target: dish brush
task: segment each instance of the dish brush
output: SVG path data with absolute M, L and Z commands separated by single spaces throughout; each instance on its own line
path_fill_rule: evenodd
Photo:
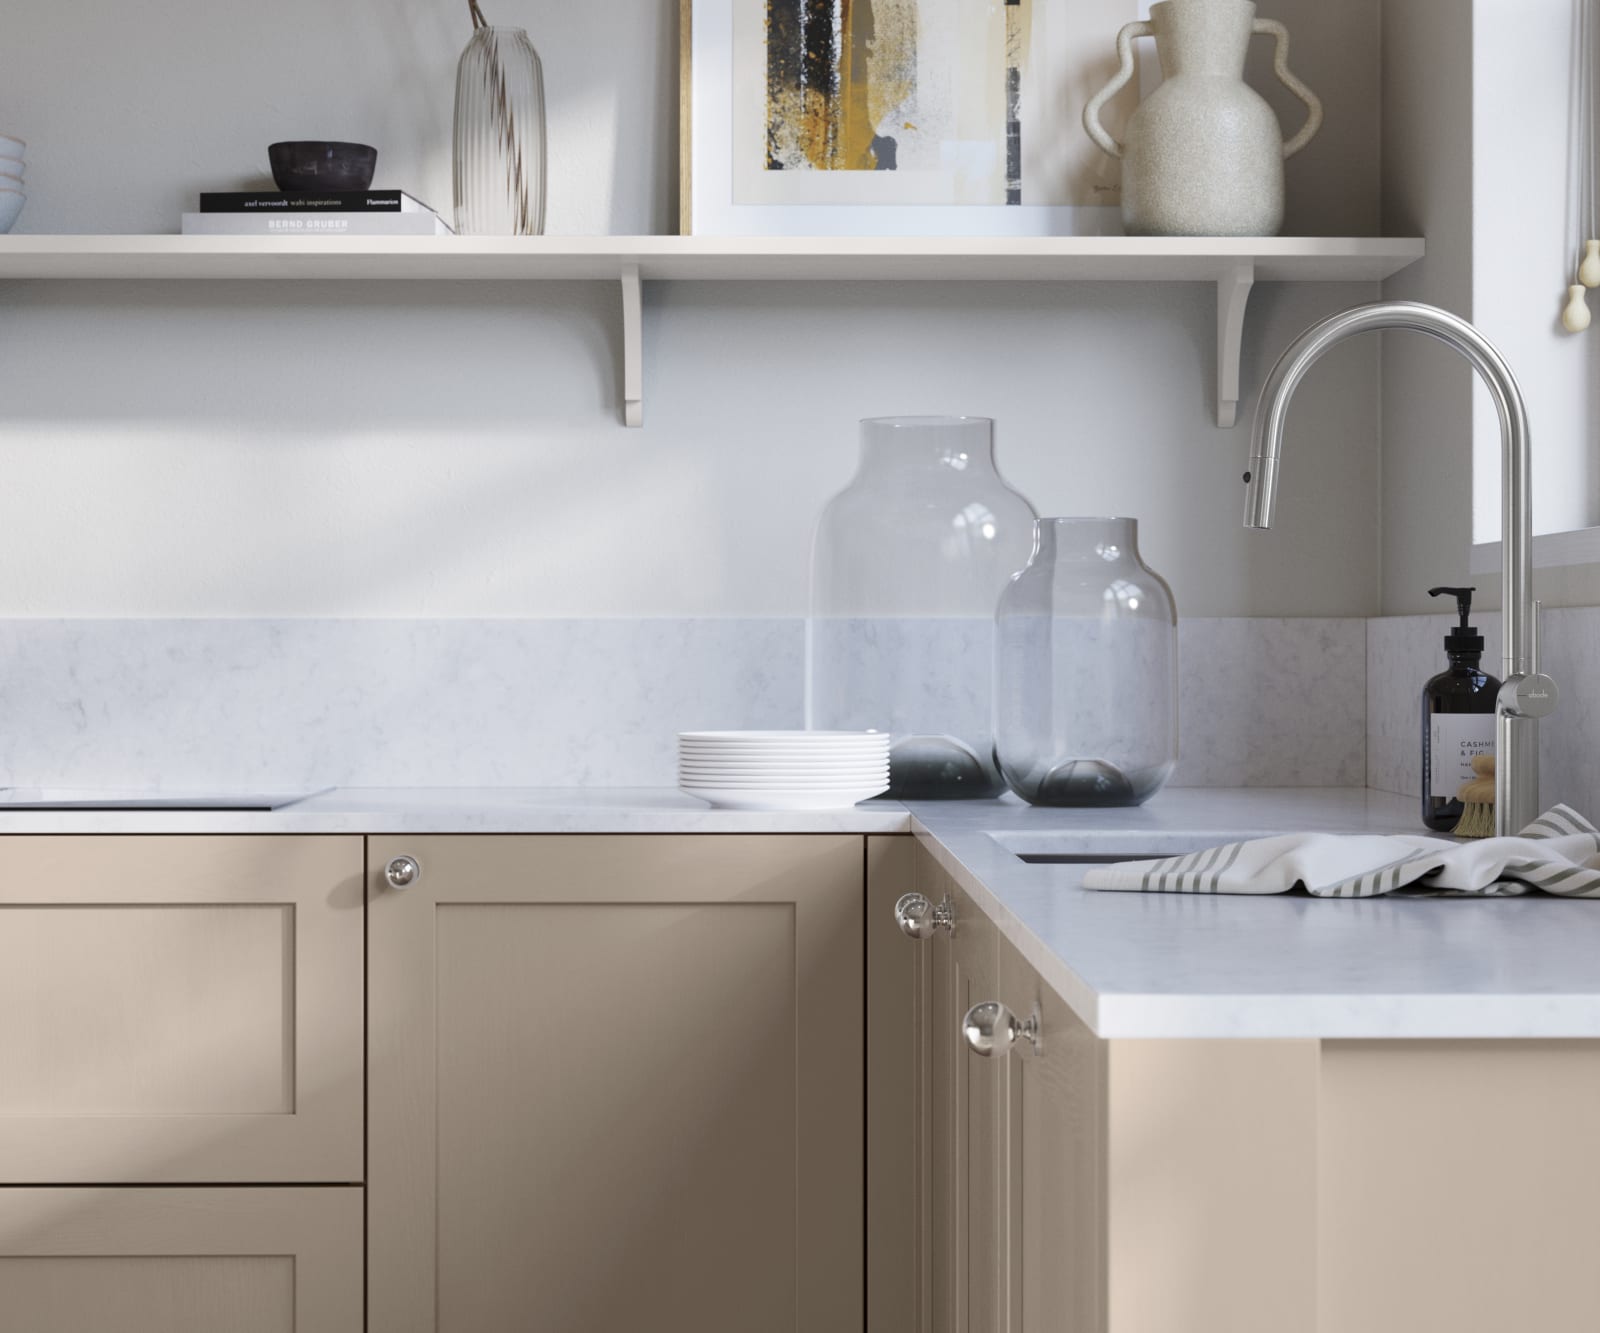
M 1496 759 L 1493 754 L 1477 755 L 1470 761 L 1475 778 L 1461 786 L 1455 798 L 1463 804 L 1463 812 L 1453 832 L 1456 837 L 1481 838 L 1492 836 L 1495 830 L 1494 816 L 1496 787 L 1495 778 Z

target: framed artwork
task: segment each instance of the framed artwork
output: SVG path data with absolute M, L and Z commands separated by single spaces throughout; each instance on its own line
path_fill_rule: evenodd
M 1082 106 L 1115 74 L 1117 30 L 1138 16 L 1138 0 L 681 0 L 681 231 L 709 235 L 1083 235 L 1120 231 L 1119 164 L 1099 152 L 1081 127 Z M 1135 101 L 1132 90 L 1108 121 L 1117 125 Z

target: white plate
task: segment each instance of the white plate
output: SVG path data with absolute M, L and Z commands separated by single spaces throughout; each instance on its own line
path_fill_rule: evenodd
M 793 757 L 739 757 L 684 755 L 679 756 L 679 763 L 741 768 L 783 768 L 798 772 L 815 770 L 819 768 L 875 768 L 888 767 L 890 760 L 888 755 Z
M 691 763 L 686 760 L 678 760 L 678 772 L 683 773 L 727 773 L 731 776 L 743 774 L 747 778 L 831 778 L 836 775 L 851 775 L 869 778 L 883 778 L 891 769 L 881 760 L 873 760 L 869 763 L 828 763 L 811 768 L 798 768 L 789 763 Z
M 845 778 L 819 783 L 798 783 L 790 782 L 750 783 L 727 780 L 699 781 L 680 779 L 679 788 L 686 791 L 739 791 L 754 792 L 793 791 L 800 792 L 854 790 L 884 791 L 889 788 L 885 779 Z
M 837 758 L 851 759 L 864 758 L 887 758 L 890 750 L 885 746 L 827 747 L 780 747 L 776 746 L 726 747 L 684 745 L 679 747 L 679 754 L 685 756 L 737 759 L 781 759 L 814 760 Z
M 844 758 L 829 762 L 802 764 L 782 760 L 745 762 L 680 756 L 679 763 L 690 767 L 735 771 L 771 771 L 787 772 L 802 776 L 828 771 L 883 771 L 890 766 L 884 757 Z
M 680 780 L 710 785 L 742 785 L 750 782 L 768 785 L 787 783 L 798 785 L 838 784 L 859 785 L 864 782 L 889 781 L 890 771 L 882 768 L 855 768 L 819 773 L 798 773 L 791 771 L 781 771 L 758 773 L 711 769 L 689 769 L 680 767 L 678 771 Z
M 855 763 L 834 768 L 785 768 L 780 765 L 775 768 L 719 768 L 713 763 L 679 763 L 677 772 L 686 778 L 769 778 L 788 779 L 797 783 L 825 783 L 830 778 L 889 778 L 890 770 L 880 763 Z
M 885 788 L 857 788 L 837 790 L 752 792 L 738 789 L 686 789 L 692 795 L 717 807 L 736 810 L 768 811 L 783 810 L 810 811 L 847 809 L 862 801 L 881 794 Z
M 795 731 L 794 735 L 739 739 L 728 736 L 724 738 L 711 738 L 707 736 L 678 736 L 679 746 L 693 746 L 697 749 L 717 749 L 721 751 L 746 751 L 750 749 L 783 749 L 787 751 L 833 751 L 839 749 L 886 751 L 890 745 L 889 736 L 836 736 L 816 731 L 813 735 L 819 737 L 810 742 L 803 738 L 806 731 Z
M 746 742 L 792 741 L 813 742 L 828 740 L 871 740 L 887 742 L 889 734 L 870 731 L 830 731 L 797 729 L 793 730 L 737 731 L 690 731 L 678 733 L 681 741 L 707 741 L 714 742 L 731 741 Z
M 680 765 L 693 767 L 756 771 L 785 771 L 800 774 L 808 774 L 820 771 L 852 771 L 885 769 L 889 766 L 886 758 L 874 757 L 858 759 L 774 760 L 734 760 L 680 756 Z
M 742 766 L 788 766 L 798 769 L 832 766 L 858 767 L 867 766 L 886 766 L 890 761 L 889 754 L 827 755 L 734 755 L 679 752 L 679 762 Z
M 769 791 L 779 790 L 812 791 L 868 788 L 874 791 L 886 790 L 889 784 L 886 778 L 858 777 L 836 778 L 815 782 L 801 782 L 789 780 L 749 781 L 730 779 L 700 779 L 680 778 L 679 787 L 685 790 L 726 790 Z

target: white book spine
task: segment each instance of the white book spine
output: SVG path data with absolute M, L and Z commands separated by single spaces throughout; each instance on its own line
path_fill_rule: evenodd
M 392 213 L 334 213 L 301 215 L 218 213 L 183 213 L 181 231 L 185 235 L 280 236 L 428 236 L 453 234 L 442 220 L 432 213 Z

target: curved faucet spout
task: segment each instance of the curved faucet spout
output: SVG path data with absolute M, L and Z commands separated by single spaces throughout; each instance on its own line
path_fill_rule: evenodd
M 1537 669 L 1537 608 L 1532 596 L 1530 466 L 1529 430 L 1523 398 L 1510 368 L 1495 347 L 1470 323 L 1440 308 L 1416 302 L 1383 302 L 1350 309 L 1325 319 L 1300 335 L 1281 357 L 1265 383 L 1254 422 L 1244 522 L 1247 527 L 1267 528 L 1272 520 L 1288 406 L 1302 378 L 1327 350 L 1354 334 L 1392 329 L 1418 331 L 1440 340 L 1462 355 L 1478 372 L 1496 404 L 1502 435 L 1502 592 L 1505 684 L 1498 709 L 1496 832 L 1515 833 L 1539 816 L 1537 789 L 1537 719 L 1554 709 L 1555 688 Z

